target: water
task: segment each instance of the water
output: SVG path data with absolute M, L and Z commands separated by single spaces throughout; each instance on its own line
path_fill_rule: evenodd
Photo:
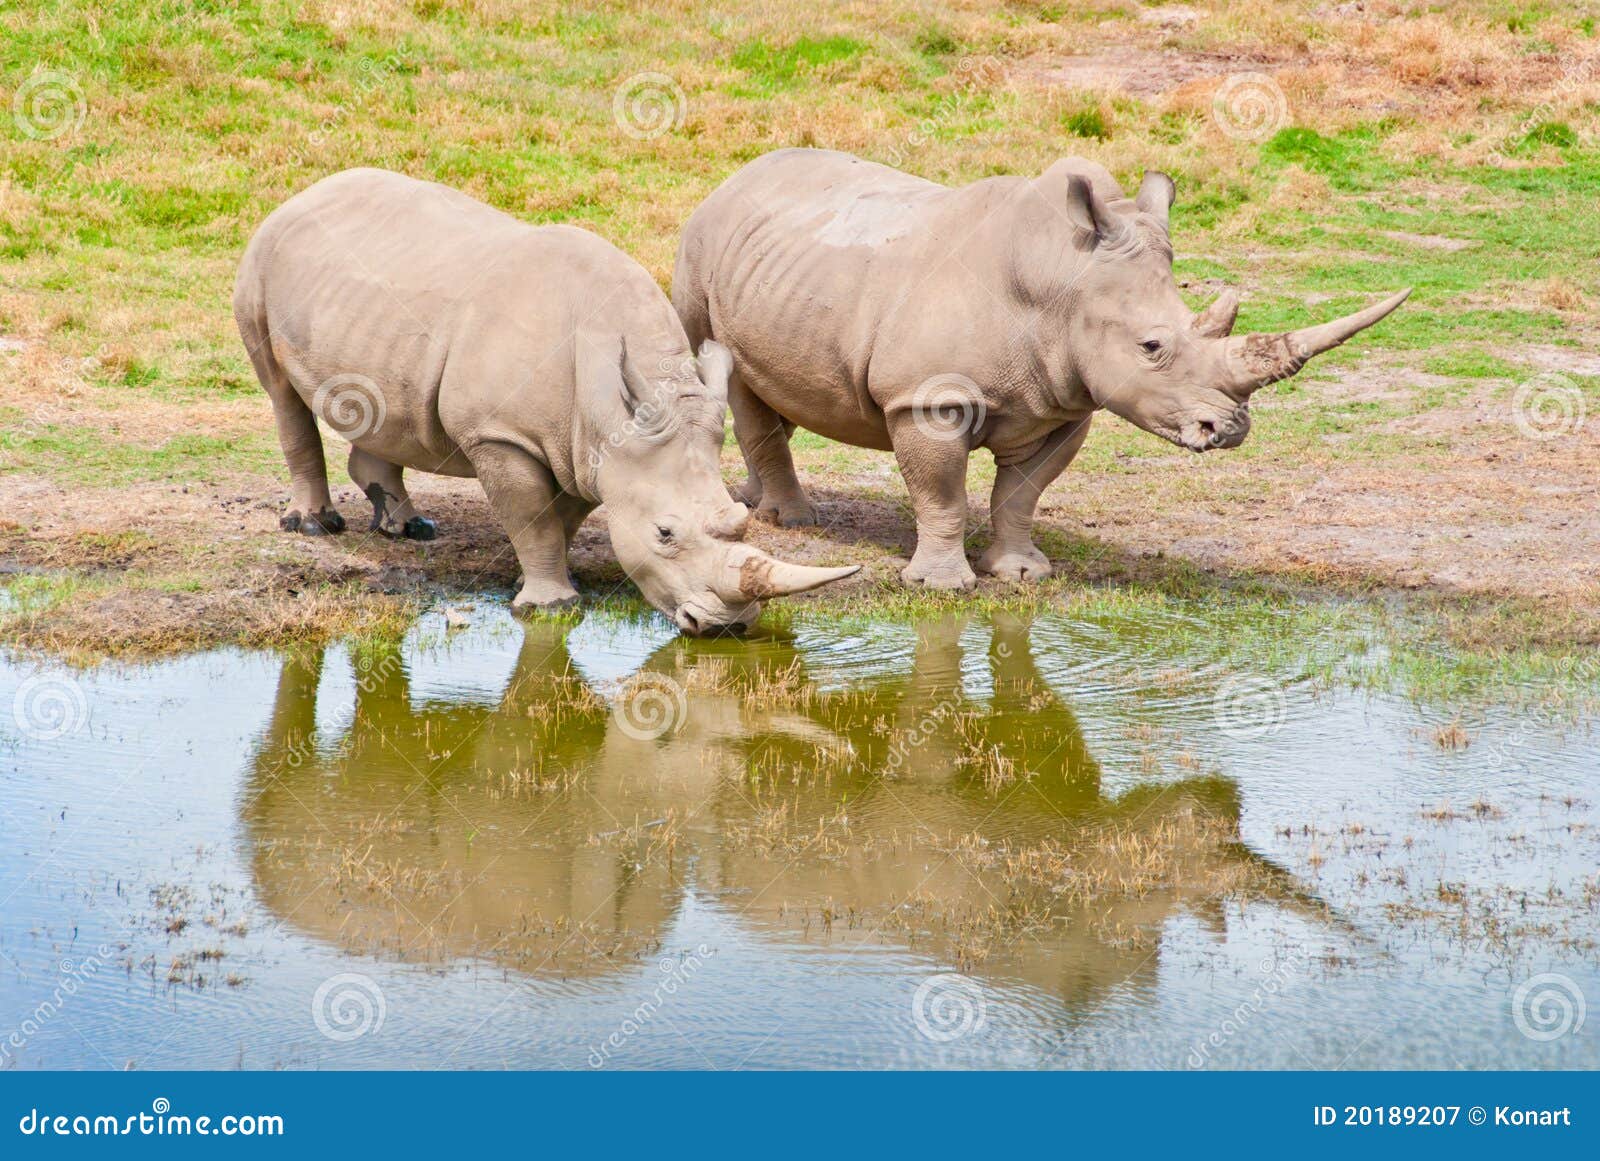
M 654 622 L 521 623 L 485 604 L 457 631 L 430 614 L 395 651 L 223 652 L 82 673 L 29 662 L 0 665 L 5 741 L 0 753 L 0 1065 L 17 1068 L 444 1067 L 1568 1068 L 1600 1066 L 1600 1037 L 1579 1009 L 1600 994 L 1599 741 L 1581 715 L 1413 704 L 1401 698 L 1322 690 L 1294 673 L 1233 657 L 1226 668 L 1188 654 L 1161 624 L 971 618 L 689 643 Z M 1454 750 L 1434 738 L 1460 716 L 1468 745 Z

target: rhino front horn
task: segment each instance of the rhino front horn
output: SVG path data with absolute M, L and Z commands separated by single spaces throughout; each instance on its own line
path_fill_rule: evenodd
M 1366 309 L 1346 317 L 1315 326 L 1278 334 L 1252 334 L 1228 339 L 1228 361 L 1234 370 L 1236 391 L 1245 394 L 1295 374 L 1313 357 L 1338 346 L 1357 333 L 1373 325 L 1394 311 L 1411 294 L 1408 288 Z
M 795 564 L 777 559 L 752 546 L 740 544 L 730 547 L 727 566 L 731 592 L 727 595 L 743 601 L 762 601 L 772 598 L 803 593 L 856 574 L 862 566 L 816 567 Z

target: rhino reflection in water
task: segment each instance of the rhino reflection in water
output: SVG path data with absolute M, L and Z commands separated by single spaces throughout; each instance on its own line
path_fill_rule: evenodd
M 600 699 L 577 675 L 560 626 L 530 623 L 499 705 L 414 704 L 400 653 L 379 653 L 359 663 L 354 715 L 338 738 L 318 738 L 314 724 L 322 655 L 286 659 L 267 733 L 256 753 L 243 810 L 259 892 L 282 921 L 350 950 L 429 963 L 474 956 L 531 973 L 597 974 L 630 964 L 665 937 L 690 888 L 757 930 L 848 946 L 889 942 L 1027 979 L 1078 1003 L 1132 977 L 1153 979 L 1156 962 L 1140 941 L 1181 908 L 1220 928 L 1222 895 L 1256 890 L 1298 899 L 1286 876 L 1237 842 L 1238 790 L 1224 777 L 1197 777 L 1110 797 L 1071 710 L 1039 679 L 1024 620 L 997 619 L 986 650 L 992 695 L 976 700 L 963 691 L 964 619 L 921 626 L 909 674 L 831 693 L 812 687 L 794 643 L 774 638 L 667 645 L 649 659 L 631 688 L 663 693 L 669 728 L 657 738 Z M 1132 850 L 1159 864 L 1131 889 L 1114 866 Z M 1111 855 L 1079 841 L 1087 834 L 1119 836 Z M 1103 897 L 1063 889 L 1067 881 L 1107 885 Z

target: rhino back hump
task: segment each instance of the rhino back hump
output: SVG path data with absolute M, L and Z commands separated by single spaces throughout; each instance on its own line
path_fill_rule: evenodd
M 972 223 L 962 209 L 967 193 L 842 153 L 797 148 L 766 155 L 729 178 L 692 217 L 687 237 L 715 336 L 731 348 L 742 376 L 752 389 L 785 417 L 828 437 L 886 447 L 881 407 L 872 399 L 868 379 L 876 347 L 902 329 L 901 316 L 916 315 L 943 260 Z
M 379 385 L 385 404 L 384 423 L 362 446 L 404 465 L 451 474 L 471 474 L 441 413 L 468 416 L 497 410 L 499 394 L 527 386 L 529 352 L 559 357 L 560 336 L 571 333 L 571 290 L 576 272 L 562 269 L 575 253 L 597 262 L 583 238 L 609 250 L 601 240 L 572 229 L 532 227 L 452 189 L 379 170 L 353 170 L 325 179 L 279 208 L 252 244 L 266 326 L 275 355 L 299 393 L 311 403 L 319 386 L 338 375 L 359 375 Z M 538 376 L 538 393 L 563 398 L 534 401 L 571 409 L 570 364 Z M 542 406 L 517 408 L 521 420 L 537 422 Z

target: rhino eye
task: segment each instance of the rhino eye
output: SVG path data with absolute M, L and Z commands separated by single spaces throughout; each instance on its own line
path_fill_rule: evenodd
M 664 544 L 669 543 L 673 540 L 673 533 L 670 528 L 663 526 L 657 525 L 655 530 L 659 542 Z
M 1156 339 L 1147 339 L 1139 344 L 1142 350 L 1149 354 L 1157 354 L 1161 349 L 1162 345 L 1160 341 Z

